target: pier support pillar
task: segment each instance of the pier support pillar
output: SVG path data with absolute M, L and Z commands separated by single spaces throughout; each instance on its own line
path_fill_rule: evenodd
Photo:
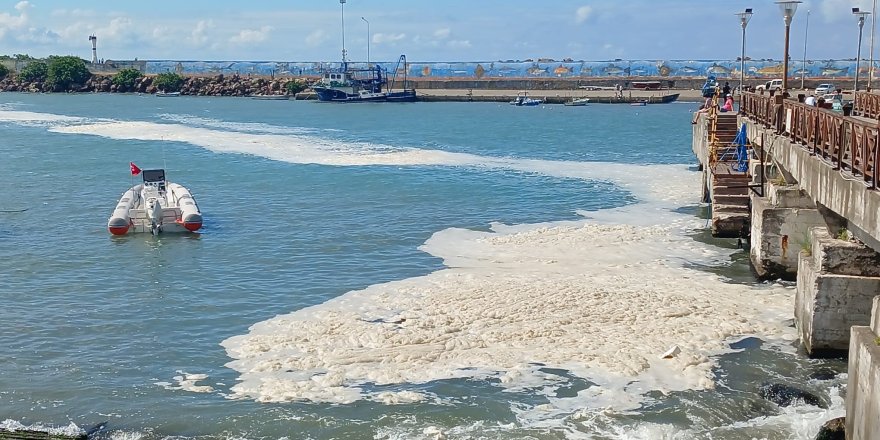
M 751 192 L 750 258 L 759 277 L 763 279 L 773 279 L 778 278 L 794 280 L 798 269 L 798 254 L 801 249 L 808 247 L 810 243 L 809 232 L 811 228 L 826 225 L 823 217 L 812 200 L 796 185 L 779 185 L 767 182 L 765 198 Z
M 880 343 L 880 297 L 874 297 L 873 302 L 873 311 L 870 326 L 852 326 L 849 353 L 848 380 L 846 402 L 846 435 L 848 440 L 866 440 L 880 438 Z
M 865 245 L 846 239 L 838 239 L 830 236 L 825 226 L 811 229 L 811 249 L 800 252 L 797 279 L 797 292 L 795 304 L 795 320 L 803 344 L 808 354 L 815 357 L 844 354 L 850 347 L 850 327 L 868 325 L 871 321 L 872 304 L 874 297 L 880 295 L 880 254 Z

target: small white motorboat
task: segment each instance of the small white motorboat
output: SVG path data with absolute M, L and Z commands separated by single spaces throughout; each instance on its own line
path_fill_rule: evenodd
M 155 96 L 158 97 L 178 97 L 182 94 L 179 91 L 175 92 L 170 92 L 158 91 L 160 92 L 156 92 Z
M 584 106 L 588 104 L 590 102 L 590 98 L 586 97 L 582 97 L 582 98 L 573 99 L 573 100 L 565 102 L 564 105 L 567 106 Z
M 155 235 L 161 232 L 194 232 L 202 228 L 202 216 L 197 204 L 188 189 L 178 184 L 166 181 L 164 169 L 141 170 L 132 164 L 133 174 L 143 173 L 143 183 L 133 186 L 122 195 L 108 222 L 108 229 L 112 235 L 124 235 L 130 232 L 141 233 L 149 232 Z

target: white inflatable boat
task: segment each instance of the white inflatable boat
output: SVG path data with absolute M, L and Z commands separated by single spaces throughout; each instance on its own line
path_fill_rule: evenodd
M 143 183 L 133 186 L 122 195 L 108 222 L 108 229 L 112 235 L 124 235 L 130 232 L 142 233 L 149 232 L 155 235 L 161 232 L 194 232 L 202 227 L 202 215 L 190 191 L 181 185 L 166 181 L 164 169 L 154 170 L 142 170 Z

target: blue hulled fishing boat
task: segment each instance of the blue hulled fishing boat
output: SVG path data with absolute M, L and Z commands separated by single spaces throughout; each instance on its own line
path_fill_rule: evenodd
M 344 31 L 344 5 L 347 0 L 339 0 L 342 7 L 342 63 L 340 69 L 330 69 L 323 72 L 321 79 L 311 86 L 319 101 L 332 102 L 414 102 L 416 98 L 416 90 L 406 88 L 407 83 L 406 78 L 407 66 L 405 54 L 400 56 L 390 82 L 387 71 L 377 64 L 371 64 L 368 59 L 366 68 L 351 68 L 346 58 Z M 397 74 L 403 64 L 403 86 L 401 90 L 394 92 L 394 86 Z

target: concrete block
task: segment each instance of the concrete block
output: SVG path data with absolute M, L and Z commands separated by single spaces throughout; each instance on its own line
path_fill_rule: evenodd
M 768 195 L 771 205 L 777 208 L 793 208 L 816 209 L 816 205 L 810 197 L 796 184 L 781 185 L 776 185 L 772 183 L 767 184 Z
M 805 349 L 812 356 L 836 355 L 846 351 L 849 347 L 850 327 L 854 325 L 866 326 L 870 324 L 874 298 L 880 294 L 880 278 L 829 274 L 825 274 L 818 270 L 813 258 L 805 252 L 801 252 L 799 260 L 797 278 L 797 291 L 795 305 L 795 320 Z
M 810 230 L 811 238 L 811 247 L 815 262 L 822 272 L 845 275 L 867 276 L 880 277 L 880 254 L 864 244 L 846 240 L 840 240 L 832 236 L 825 227 L 817 227 Z
M 826 225 L 818 209 L 788 208 L 779 208 L 772 204 L 769 197 L 759 197 L 753 194 L 751 200 L 752 209 L 750 251 L 751 260 L 759 277 L 766 279 L 776 278 L 795 279 L 798 263 L 798 253 L 810 245 L 810 231 L 813 227 Z
M 880 335 L 880 296 L 874 298 L 873 303 L 871 323 L 871 329 L 875 334 Z
M 877 335 L 868 327 L 856 326 L 851 329 L 849 353 L 848 380 L 846 398 L 846 436 L 848 440 L 873 440 L 880 439 L 880 348 L 876 341 Z

